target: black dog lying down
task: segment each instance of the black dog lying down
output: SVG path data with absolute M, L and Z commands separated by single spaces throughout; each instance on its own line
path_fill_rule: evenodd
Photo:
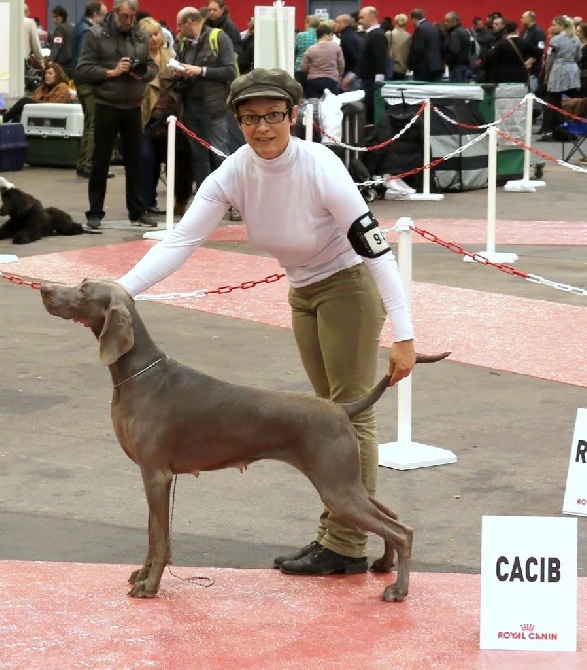
M 87 232 L 81 224 L 74 222 L 69 214 L 55 207 L 44 208 L 40 201 L 19 189 L 12 186 L 1 186 L 0 191 L 1 202 L 0 215 L 9 217 L 8 221 L 0 226 L 0 239 L 12 239 L 13 244 L 27 244 L 38 240 L 45 236 L 58 235 L 76 235 Z

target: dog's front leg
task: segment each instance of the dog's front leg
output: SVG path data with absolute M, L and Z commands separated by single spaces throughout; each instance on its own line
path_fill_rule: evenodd
M 128 594 L 134 597 L 150 598 L 156 596 L 164 568 L 171 561 L 169 537 L 169 503 L 171 482 L 173 475 L 168 471 L 147 469 L 143 467 L 142 471 L 143 481 L 149 509 L 149 547 L 145 564 L 136 574 L 134 583 Z

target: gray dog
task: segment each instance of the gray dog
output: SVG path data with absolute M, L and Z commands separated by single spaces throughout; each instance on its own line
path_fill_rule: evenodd
M 48 312 L 59 317 L 80 322 L 91 328 L 98 341 L 101 364 L 109 366 L 113 383 L 112 416 L 115 432 L 124 451 L 141 469 L 149 510 L 149 547 L 144 565 L 130 575 L 130 595 L 136 597 L 155 597 L 164 568 L 172 560 L 169 533 L 170 489 L 174 475 L 234 467 L 242 468 L 260 459 L 274 459 L 290 464 L 308 477 L 324 503 L 341 520 L 382 537 L 385 545 L 384 555 L 374 562 L 372 570 L 390 572 L 397 553 L 397 581 L 385 588 L 382 596 L 385 601 L 402 601 L 408 593 L 409 569 L 413 531 L 398 521 L 397 516 L 367 494 L 360 477 L 360 465 L 356 437 L 349 418 L 359 414 L 378 400 L 388 386 L 390 377 L 385 377 L 364 397 L 349 404 L 339 404 L 307 395 L 260 390 L 228 383 L 203 374 L 166 356 L 153 342 L 135 308 L 134 301 L 120 285 L 112 281 L 86 280 L 75 287 L 45 283 L 41 288 L 43 302 Z M 446 353 L 435 356 L 418 355 L 417 362 L 433 362 L 446 357 Z

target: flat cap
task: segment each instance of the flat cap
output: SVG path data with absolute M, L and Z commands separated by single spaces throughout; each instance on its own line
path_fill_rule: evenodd
M 237 78 L 231 84 L 230 91 L 227 101 L 228 105 L 234 109 L 242 100 L 255 97 L 264 97 L 286 99 L 292 106 L 299 104 L 303 91 L 302 86 L 284 70 L 277 68 L 270 69 L 256 68 L 250 72 Z

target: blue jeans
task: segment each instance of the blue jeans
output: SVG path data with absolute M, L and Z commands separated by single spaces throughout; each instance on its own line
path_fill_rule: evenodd
M 455 66 L 449 67 L 449 82 L 454 83 L 468 83 L 470 75 L 470 69 L 468 65 L 459 65 Z

